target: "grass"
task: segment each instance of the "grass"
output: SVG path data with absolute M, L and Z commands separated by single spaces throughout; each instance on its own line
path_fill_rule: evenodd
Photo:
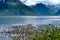
M 37 30 L 35 32 L 33 31 L 33 34 L 32 34 L 27 37 L 27 39 L 25 39 L 25 40 L 60 40 L 60 28 L 51 25 L 48 25 L 47 28 L 46 25 L 43 27 L 43 26 L 37 28 Z M 43 28 L 46 27 L 44 30 L 41 30 L 41 29 L 40 30 L 38 28 L 44 27 Z M 14 36 L 13 40 L 20 40 L 15 38 Z M 25 31 L 27 31 L 26 29 Z M 25 27 L 27 27 L 25 26 Z M 33 26 L 31 28 L 32 28 Z M 24 40 L 23 38 L 22 38 Z M 30 33 L 31 33 L 31 32 Z M 18 37 L 17 37 L 18 38 Z
M 51 29 L 47 28 L 43 31 L 39 31 L 38 33 L 34 34 L 32 34 L 28 40 L 60 40 L 60 28 L 56 28 L 58 27 L 54 28 L 49 28 Z

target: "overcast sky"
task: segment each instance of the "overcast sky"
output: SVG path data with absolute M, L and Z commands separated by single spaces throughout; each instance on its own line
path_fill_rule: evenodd
M 35 4 L 40 3 L 51 4 L 55 5 L 60 4 L 60 0 L 21 0 L 22 2 L 29 6 L 30 5 L 37 5 Z

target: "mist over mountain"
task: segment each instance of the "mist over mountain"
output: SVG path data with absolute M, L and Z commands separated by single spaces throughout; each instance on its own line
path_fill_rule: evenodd
M 59 5 L 46 5 L 42 3 L 37 4 L 30 7 L 36 12 L 38 13 L 36 14 L 43 15 L 57 15 L 58 9 L 59 11 L 60 7 Z M 60 14 L 60 13 L 58 13 L 59 16 Z
M 14 15 L 21 15 L 25 16 L 23 15 L 30 16 L 37 16 L 37 15 L 41 16 L 44 15 L 42 16 L 49 15 L 60 15 L 60 5 L 47 5 L 43 3 L 39 3 L 35 5 L 29 6 L 28 6 L 20 1 L 21 0 L 1 0 L 0 3 L 0 16 L 11 15 L 11 16 Z
M 59 11 L 60 9 L 60 1 L 58 0 L 21 0 L 22 2 L 29 6 L 31 6 L 32 9 L 36 12 L 38 13 L 36 14 L 43 15 L 60 15 Z

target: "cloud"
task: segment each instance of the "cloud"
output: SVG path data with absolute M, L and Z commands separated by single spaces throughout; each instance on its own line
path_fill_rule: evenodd
M 35 5 L 36 3 L 36 2 L 32 0 L 33 1 L 28 0 L 28 2 L 27 0 L 25 4 L 28 5 Z
M 51 3 L 56 4 L 60 4 L 60 0 L 49 0 Z
M 43 1 L 45 0 L 28 0 L 24 3 L 27 5 L 34 5 Z
M 60 0 L 25 0 L 27 1 L 23 0 L 20 0 L 24 3 L 29 6 L 30 5 L 37 5 L 35 4 L 40 3 L 51 4 L 55 5 L 60 4 Z M 24 1 L 25 1 L 25 2 L 23 2 Z

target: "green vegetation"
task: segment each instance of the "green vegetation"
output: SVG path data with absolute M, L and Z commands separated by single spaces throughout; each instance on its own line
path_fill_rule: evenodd
M 60 40 L 60 28 L 50 24 L 49 25 L 43 25 L 38 27 L 37 29 L 33 27 L 32 25 L 24 25 L 24 27 L 23 26 L 20 26 L 23 27 L 24 29 L 22 29 L 23 31 L 20 31 L 20 34 L 23 34 L 24 33 L 25 35 L 19 36 L 18 38 L 17 36 L 13 37 L 13 40 Z M 20 39 L 22 37 L 22 39 Z M 15 31 L 16 32 L 16 30 Z M 41 27 L 42 27 L 42 28 Z M 41 28 L 41 29 L 40 28 Z M 19 32 L 19 31 L 18 32 Z
M 50 29 L 46 28 L 46 30 L 38 32 L 38 33 L 31 35 L 31 37 L 27 40 L 60 40 L 60 29 L 58 28 L 52 28 Z

